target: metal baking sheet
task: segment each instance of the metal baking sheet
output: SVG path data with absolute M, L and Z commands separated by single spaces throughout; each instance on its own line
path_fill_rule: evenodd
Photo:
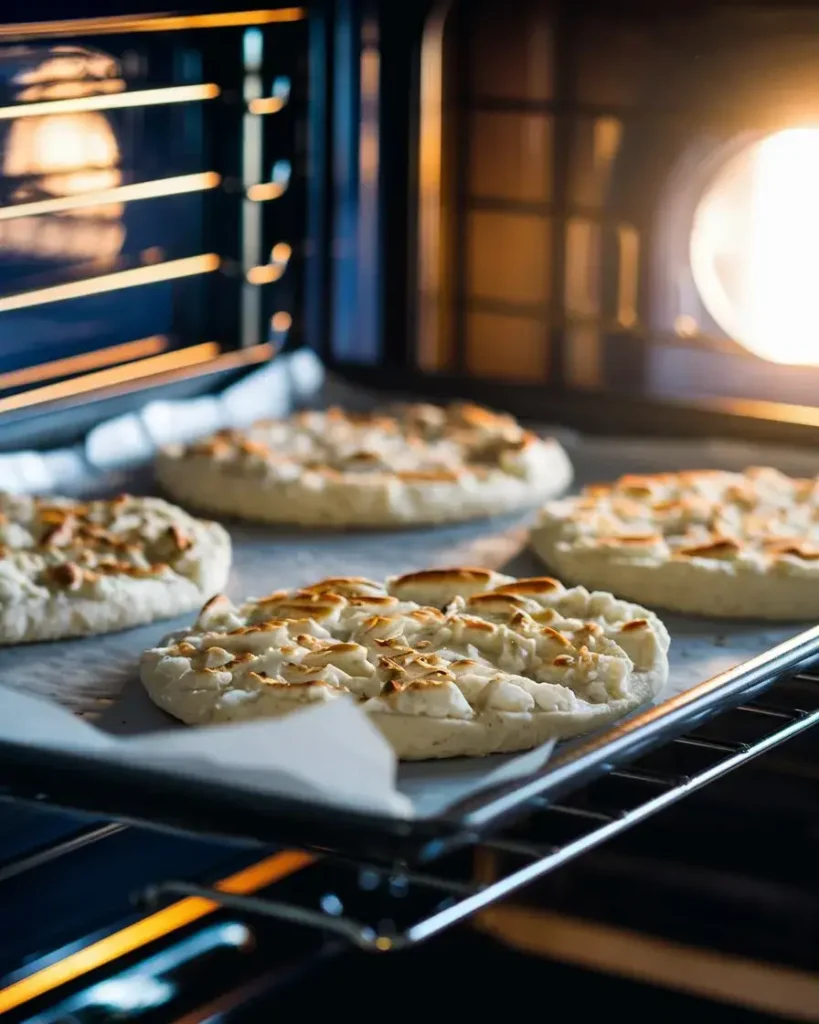
M 542 573 L 544 568 L 525 548 L 527 515 L 431 529 L 339 533 L 280 530 L 229 523 L 236 554 L 228 591 L 235 599 L 307 583 L 328 575 L 365 575 L 377 579 L 427 566 L 454 564 L 484 565 L 520 576 Z M 140 688 L 135 668 L 139 654 L 165 632 L 186 624 L 184 618 L 105 637 L 0 649 L 0 680 L 4 685 L 44 697 L 93 720 L 107 732 L 125 736 L 182 728 L 152 706 Z M 212 800 L 193 812 L 190 782 L 166 784 L 156 764 L 146 764 L 142 795 L 152 797 L 142 812 L 134 803 L 134 774 L 109 773 L 105 784 L 119 783 L 107 797 L 98 791 L 99 775 L 91 774 L 90 808 L 174 822 L 183 826 L 308 842 L 332 824 L 330 811 L 268 799 L 261 804 L 208 780 Z M 732 670 L 803 633 L 807 624 L 720 623 L 665 614 L 672 637 L 670 680 L 654 722 L 686 709 L 690 702 L 673 699 L 728 671 L 725 683 L 739 689 L 771 674 L 773 663 L 746 673 Z M 399 770 L 399 788 L 411 797 L 425 823 L 371 821 L 367 827 L 403 836 L 416 833 L 429 837 L 443 821 L 434 812 L 443 806 L 441 786 L 450 785 L 449 798 L 458 797 L 459 772 L 467 799 L 446 814 L 448 828 L 479 827 L 514 804 L 524 784 L 543 788 L 550 766 L 521 759 L 509 778 L 503 778 L 503 758 L 482 759 L 476 772 L 497 788 L 497 798 L 485 786 L 476 798 L 474 768 L 452 764 L 446 780 L 434 766 L 408 764 Z M 724 441 L 701 444 L 587 439 L 564 433 L 563 439 L 575 463 L 578 484 L 635 471 L 647 472 L 678 468 L 741 468 L 751 462 L 777 465 L 791 473 L 816 473 L 816 461 L 809 453 L 750 449 Z M 795 664 L 812 652 L 817 642 L 811 638 L 777 654 L 776 666 Z M 353 800 L 336 823 L 354 836 L 368 814 L 357 819 Z M 721 695 L 706 686 L 696 703 L 711 706 Z M 31 776 L 41 781 L 49 764 L 56 764 L 54 750 Z M 143 475 L 130 481 L 132 491 L 149 490 L 152 482 Z M 228 823 L 223 812 L 230 801 L 245 817 Z M 64 752 L 76 775 L 84 772 L 74 753 Z M 0 762 L 11 764 L 18 753 L 7 749 Z M 75 788 L 62 800 L 77 804 L 78 792 Z M 605 732 L 602 739 L 620 735 L 616 727 Z M 168 811 L 172 791 L 179 806 Z M 646 716 L 642 711 L 632 718 L 638 725 Z M 300 828 L 312 816 L 311 828 Z

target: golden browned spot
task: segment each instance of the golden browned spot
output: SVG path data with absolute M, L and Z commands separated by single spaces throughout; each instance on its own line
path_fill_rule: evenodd
M 203 605 L 200 611 L 200 615 L 201 615 L 214 608 L 220 605 L 226 605 L 231 603 L 225 594 L 216 594 L 206 601 Z
M 250 652 L 243 652 L 234 654 L 232 660 L 227 667 L 231 667 L 254 660 L 255 655 Z
M 679 549 L 676 553 L 681 556 L 686 557 L 706 557 L 719 558 L 733 555 L 737 553 L 741 550 L 740 545 L 735 541 L 727 538 L 723 538 L 705 544 L 689 547 Z
M 621 628 L 621 632 L 630 632 L 640 630 L 648 627 L 648 620 L 642 618 L 638 619 L 632 620 L 624 624 Z
M 280 590 L 258 599 L 254 602 L 258 605 L 262 605 L 274 603 L 279 603 L 282 601 L 287 599 L 289 595 L 289 591 L 285 590 Z
M 269 687 L 278 687 L 286 689 L 294 689 L 313 686 L 323 686 L 329 689 L 337 689 L 330 681 L 315 678 L 295 681 L 289 681 L 282 678 L 269 676 L 265 673 L 248 672 L 248 677 L 257 683 Z
M 350 463 L 359 464 L 375 463 L 380 462 L 380 456 L 375 452 L 365 450 L 361 450 L 352 453 L 346 458 L 346 462 Z
M 779 556 L 788 555 L 807 561 L 819 560 L 819 550 L 802 545 L 796 545 L 792 544 L 776 549 L 775 554 Z
M 76 521 L 73 516 L 68 515 L 60 522 L 56 522 L 48 526 L 41 539 L 40 544 L 45 547 L 61 547 L 70 544 L 74 537 L 74 533 L 76 525 Z
M 6 545 L 0 544 L 0 558 L 4 558 L 8 557 L 10 553 L 10 549 Z
M 612 491 L 612 484 L 594 483 L 584 487 L 582 493 L 585 496 L 592 498 L 600 498 L 609 495 Z
M 655 543 L 661 539 L 660 534 L 648 534 L 638 535 L 632 534 L 630 535 L 617 535 L 598 538 L 598 544 L 612 544 L 642 546 Z
M 424 607 L 416 609 L 409 613 L 410 617 L 422 623 L 428 622 L 431 620 L 436 621 L 441 621 L 445 619 L 445 615 L 438 609 L 430 607 Z
M 54 525 L 62 524 L 70 515 L 78 515 L 74 508 L 71 509 L 59 507 L 43 506 L 39 511 L 39 518 L 43 524 Z
M 461 620 L 468 628 L 484 632 L 494 633 L 497 627 L 483 620 L 468 616 L 463 616 Z
M 298 591 L 299 594 L 324 594 L 335 590 L 350 589 L 356 591 L 363 586 L 382 590 L 381 585 L 367 578 L 366 577 L 329 577 L 309 586 L 303 588 Z
M 583 633 L 594 636 L 599 636 L 603 634 L 604 630 L 600 624 L 593 622 L 586 622 L 577 633 Z
M 571 643 L 565 635 L 549 626 L 544 626 L 541 631 L 543 635 L 547 636 L 562 646 L 568 647 L 572 647 Z
M 531 614 L 532 619 L 538 623 L 543 623 L 551 621 L 558 616 L 555 610 L 551 608 L 546 608 Z
M 218 457 L 228 455 L 231 450 L 231 446 L 225 439 L 215 436 L 214 438 L 207 440 L 196 442 L 188 448 L 188 452 L 193 455 L 212 456 Z
M 567 654 L 558 655 L 553 661 L 552 664 L 556 666 L 563 667 L 574 664 L 574 657 Z
M 520 578 L 514 583 L 503 585 L 490 592 L 499 595 L 534 595 L 549 592 L 561 588 L 559 581 L 549 577 Z
M 261 442 L 245 439 L 240 442 L 238 446 L 240 451 L 245 455 L 254 456 L 265 458 L 271 454 L 270 449 L 267 445 Z
M 498 591 L 491 591 L 476 595 L 469 598 L 467 603 L 471 606 L 478 606 L 507 605 L 513 607 L 521 607 L 523 603 L 519 598 L 512 594 L 502 593 Z
M 82 585 L 83 579 L 83 573 L 79 566 L 69 562 L 51 567 L 47 571 L 47 576 L 51 582 L 69 589 L 76 589 Z
M 510 425 L 514 422 L 510 417 L 495 413 L 483 407 L 470 403 L 460 403 L 449 407 L 447 411 L 451 417 L 459 420 L 469 426 L 485 428 L 496 428 Z
M 441 468 L 442 469 L 418 470 L 409 470 L 399 471 L 395 474 L 397 478 L 404 482 L 410 483 L 415 482 L 423 483 L 426 482 L 432 483 L 439 482 L 457 482 L 459 478 L 459 474 L 454 471 Z
M 493 574 L 488 570 L 482 568 L 466 567 L 453 567 L 449 568 L 431 569 L 402 575 L 393 580 L 393 586 L 400 586 L 410 583 L 443 582 L 490 582 Z
M 385 656 L 381 656 L 378 660 L 378 666 L 387 673 L 389 679 L 397 678 L 406 674 L 406 670 L 394 660 Z
M 524 611 L 517 611 L 510 619 L 510 625 L 514 627 L 521 627 L 528 624 L 532 621 L 530 616 Z
M 167 533 L 171 540 L 176 550 L 181 553 L 189 550 L 193 543 L 192 539 L 182 531 L 178 525 L 174 524 L 168 527 Z
M 398 602 L 397 598 L 389 596 L 375 596 L 371 597 L 362 596 L 348 598 L 350 606 L 355 607 L 379 607 L 381 608 L 395 606 Z
M 374 615 L 364 620 L 362 624 L 366 631 L 369 632 L 382 626 L 388 625 L 395 622 L 394 617 L 387 617 L 378 615 Z

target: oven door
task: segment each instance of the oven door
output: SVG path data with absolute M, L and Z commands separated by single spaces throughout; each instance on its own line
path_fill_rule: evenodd
M 228 0 L 162 16 L 135 0 L 112 16 L 109 5 L 91 0 L 72 5 L 70 21 L 59 4 L 38 4 L 39 22 L 27 21 L 24 7 L 0 17 L 0 449 L 67 439 L 115 411 L 142 403 L 158 386 L 184 395 L 206 390 L 287 348 L 299 346 L 317 326 L 303 311 L 321 307 L 315 296 L 326 246 L 322 236 L 326 120 L 326 12 L 319 6 L 272 4 L 262 9 Z

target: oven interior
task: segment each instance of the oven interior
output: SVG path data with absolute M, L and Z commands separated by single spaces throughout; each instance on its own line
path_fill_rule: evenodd
M 283 349 L 311 344 L 338 374 L 387 390 L 478 397 L 523 415 L 604 430 L 734 434 L 813 443 L 818 369 L 813 279 L 819 223 L 819 120 L 815 84 L 819 14 L 808 4 L 624 0 L 377 3 L 339 2 L 249 11 L 230 3 L 156 16 L 133 2 L 126 17 L 77 7 L 77 20 L 0 25 L 0 448 L 51 443 L 153 395 L 193 394 L 214 388 Z M 253 1019 L 260 1006 L 319 1005 L 324 984 L 352 1000 L 363 982 L 395 986 L 411 961 L 434 980 L 443 960 L 552 979 L 556 990 L 576 991 L 585 967 L 692 994 L 691 1011 L 728 1020 L 728 1006 L 747 1007 L 747 1018 L 817 1016 L 816 759 L 809 725 L 819 710 L 816 675 L 777 680 L 768 693 L 569 795 L 561 806 L 538 807 L 490 840 L 446 855 L 418 874 L 399 864 L 287 860 L 293 853 L 176 836 L 24 805 L 10 782 L 1 840 L 3 1010 L 23 1021 Z M 523 871 L 531 885 L 497 905 L 475 903 L 474 929 L 443 933 L 418 949 L 377 961 L 350 950 L 336 924 L 353 920 L 359 940 L 464 917 L 463 902 Z M 665 1013 L 658 991 L 610 981 L 599 991 Z M 279 916 L 282 904 L 325 917 L 327 934 Z M 665 793 L 687 795 L 650 818 L 642 811 Z M 221 907 L 213 886 L 234 876 L 234 904 Z M 51 909 L 33 928 L 32 905 Z

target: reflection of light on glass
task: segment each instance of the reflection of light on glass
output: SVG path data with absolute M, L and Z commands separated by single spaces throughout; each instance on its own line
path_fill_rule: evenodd
M 270 323 L 272 330 L 276 333 L 284 333 L 288 331 L 292 325 L 292 319 L 290 314 L 284 311 L 279 311 L 272 315 Z
M 724 331 L 754 354 L 780 364 L 819 364 L 819 164 L 819 128 L 800 128 L 778 132 L 749 147 L 723 167 L 703 197 L 696 212 L 690 249 L 693 277 L 706 308 Z
M 298 7 L 267 10 L 255 10 L 214 14 L 134 17 L 130 16 L 116 16 L 13 24 L 0 27 L 0 38 L 46 38 L 53 39 L 67 36 L 117 34 L 128 32 L 160 32 L 240 26 L 258 24 L 291 23 L 307 18 L 307 10 Z
M 256 285 L 260 285 L 275 282 L 281 278 L 285 270 L 285 266 L 281 264 L 270 264 L 254 266 L 247 271 L 246 278 L 249 283 Z
M 130 185 L 97 192 L 50 198 L 0 208 L 0 221 L 95 206 L 104 206 L 113 201 L 129 201 L 168 196 L 217 188 L 221 183 L 221 176 L 214 172 L 203 172 Z
M 686 314 L 681 314 L 676 317 L 674 323 L 674 330 L 679 336 L 688 338 L 697 336 L 698 330 L 698 324 L 694 317 Z
M 142 267 L 101 276 L 87 280 L 63 284 L 21 293 L 0 299 L 0 312 L 4 312 L 119 290 L 130 287 L 212 272 L 218 269 L 221 259 L 215 254 L 204 254 L 166 262 L 158 265 Z M 23 224 L 31 223 L 23 220 Z
M 270 258 L 271 263 L 284 263 L 288 262 L 292 254 L 291 246 L 285 242 L 279 242 L 272 247 Z
M 110 168 L 118 164 L 119 152 L 114 134 L 105 116 L 99 113 L 48 115 L 34 120 L 24 119 L 13 124 L 6 143 L 3 171 L 6 176 L 19 177 L 94 168 Z M 120 176 L 117 171 L 114 176 L 118 185 Z
M 158 335 L 96 350 L 0 374 L 0 390 L 29 386 L 47 380 L 67 376 L 149 357 L 166 351 L 168 347 L 168 337 Z
M 217 85 L 210 83 L 205 84 L 182 86 L 128 92 L 115 95 L 97 95 L 50 101 L 7 107 L 0 107 L 0 120 L 11 120 L 59 112 L 66 113 L 160 105 L 213 99 L 219 96 L 221 91 Z
M 291 163 L 287 160 L 278 160 L 273 165 L 270 182 L 252 185 L 247 189 L 247 197 L 254 201 L 264 201 L 278 198 L 285 192 L 290 182 L 291 170 Z
M 17 96 L 18 101 L 27 103 L 49 99 L 55 100 L 109 93 L 116 93 L 124 91 L 126 87 L 125 81 L 121 79 L 84 82 L 57 82 L 49 84 L 29 86 L 21 91 Z
M 163 909 L 48 965 L 0 990 L 0 1013 L 4 1013 L 106 964 L 168 934 L 204 917 L 219 908 L 214 902 L 198 897 L 189 897 L 178 901 Z M 285 851 L 266 858 L 217 883 L 216 888 L 233 894 L 251 894 L 313 863 L 313 856 L 299 851 Z M 183 351 L 167 355 L 184 356 Z
M 14 122 L 6 136 L 3 169 L 5 177 L 22 179 L 11 198 L 24 206 L 27 199 L 65 198 L 115 190 L 120 186 L 119 149 L 114 133 L 105 115 L 95 112 L 53 114 Z M 0 224 L 0 241 L 4 246 L 45 258 L 65 257 L 103 262 L 111 260 L 120 252 L 126 232 L 120 221 L 124 209 L 123 202 L 85 204 L 79 209 L 63 211 L 60 215 L 29 220 L 19 219 Z

